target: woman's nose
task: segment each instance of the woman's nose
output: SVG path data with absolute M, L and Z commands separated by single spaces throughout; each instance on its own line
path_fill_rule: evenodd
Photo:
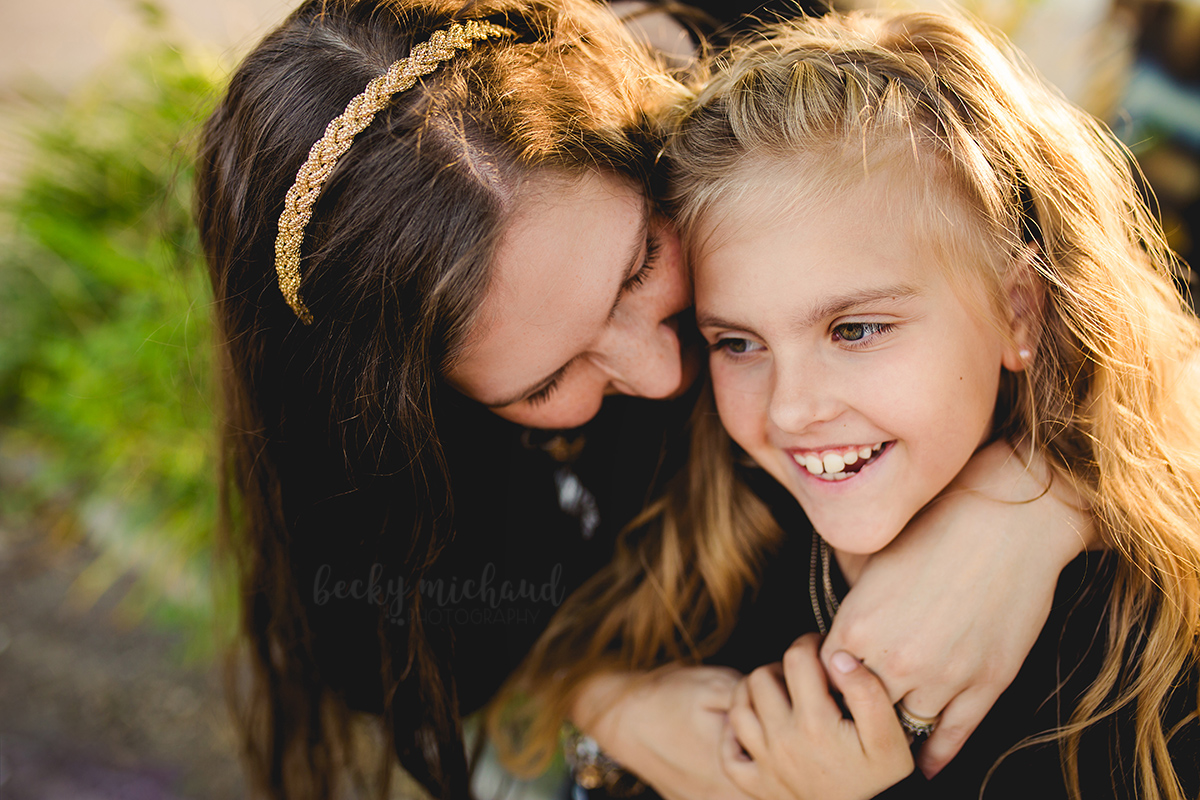
M 691 287 L 682 265 L 679 241 L 673 230 L 668 227 L 658 233 L 660 250 L 654 269 L 644 285 L 635 289 L 623 300 L 598 349 L 597 362 L 608 376 L 611 388 L 621 393 L 652 398 L 666 398 L 677 392 L 683 379 L 677 316 L 691 305 Z
M 669 397 L 679 389 L 682 379 L 682 367 L 679 342 L 674 319 L 657 324 L 632 327 L 614 326 L 597 361 L 603 371 L 608 375 L 612 388 L 621 393 L 656 399 Z

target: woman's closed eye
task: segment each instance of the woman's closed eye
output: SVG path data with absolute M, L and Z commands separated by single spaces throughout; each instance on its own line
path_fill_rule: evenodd
M 621 291 L 622 296 L 644 284 L 654 269 L 662 244 L 658 236 L 652 236 L 647 239 L 645 257 L 642 264 L 635 273 L 622 284 Z M 570 364 L 568 363 L 540 389 L 525 398 L 523 402 L 535 407 L 545 403 L 559 387 L 561 380 Z M 613 313 L 618 306 L 614 306 Z
M 542 388 L 525 398 L 525 402 L 532 406 L 537 406 L 547 401 L 558 387 L 562 374 L 561 372 L 550 379 L 550 381 Z
M 646 254 L 642 264 L 639 268 L 622 286 L 622 292 L 631 291 L 641 286 L 647 279 L 657 263 L 657 258 L 663 245 L 658 237 L 652 236 L 647 240 L 646 249 Z
M 895 328 L 895 324 L 878 322 L 844 322 L 832 327 L 832 338 L 849 346 L 867 346 L 875 343 L 877 339 L 889 333 Z

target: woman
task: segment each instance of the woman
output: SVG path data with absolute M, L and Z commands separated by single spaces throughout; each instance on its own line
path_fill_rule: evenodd
M 381 714 L 386 741 L 403 766 L 439 797 L 468 796 L 461 717 L 483 706 L 531 646 L 562 599 L 609 560 L 615 534 L 673 467 L 659 455 L 682 426 L 689 397 L 658 404 L 611 394 L 667 399 L 685 391 L 690 374 L 678 343 L 689 298 L 674 234 L 649 200 L 657 118 L 681 91 L 606 10 L 583 0 L 309 0 L 245 59 L 205 129 L 198 170 L 198 220 L 212 276 L 224 369 L 226 509 L 239 569 L 251 673 L 240 724 L 257 787 L 272 797 L 328 797 L 356 762 L 349 712 Z M 932 714 L 948 704 L 941 757 L 947 757 L 1018 666 L 964 664 L 941 657 L 977 617 L 1009 616 L 1016 596 L 1029 623 L 1004 629 L 1027 648 L 1046 610 L 1057 570 L 1080 548 L 1069 510 L 1050 500 L 1015 507 L 968 499 L 939 513 L 989 521 L 991 531 L 1029 529 L 1013 519 L 1026 513 L 1060 520 L 1061 559 L 1037 559 L 966 522 L 933 521 L 904 545 L 961 563 L 964 549 L 1009 588 L 1002 601 L 977 590 L 966 601 L 954 580 L 913 583 L 909 564 L 938 562 L 895 551 L 896 564 L 870 569 L 856 593 L 911 597 L 931 623 L 928 632 L 902 631 L 886 614 L 858 615 L 849 596 L 838 643 L 878 665 L 895 695 Z M 672 727 L 663 740 L 679 748 L 629 765 L 671 789 L 675 771 L 733 793 L 701 748 L 684 742 L 688 715 L 655 713 L 666 697 L 677 710 L 710 706 L 709 695 L 675 687 L 628 707 Z M 889 657 L 912 658 L 932 668 L 890 670 Z M 532 429 L 585 426 L 574 435 L 539 434 Z M 987 475 L 1022 482 L 1003 467 Z M 605 745 L 635 740 L 625 731 Z

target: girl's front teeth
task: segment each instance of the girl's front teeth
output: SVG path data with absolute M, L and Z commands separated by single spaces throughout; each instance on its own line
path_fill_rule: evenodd
M 829 452 L 822 455 L 793 453 L 792 456 L 798 465 L 803 466 L 807 471 L 815 476 L 821 476 L 828 480 L 839 480 L 844 479 L 854 473 L 846 473 L 846 467 L 857 463 L 860 459 L 866 462 L 881 450 L 883 443 L 879 443 L 872 446 L 863 446 L 855 448 L 851 448 L 838 452 Z

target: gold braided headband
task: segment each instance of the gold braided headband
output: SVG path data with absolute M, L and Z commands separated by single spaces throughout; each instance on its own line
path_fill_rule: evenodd
M 430 73 L 460 50 L 468 48 L 477 40 L 514 35 L 512 30 L 486 22 L 471 20 L 434 32 L 428 40 L 412 47 L 409 57 L 393 63 L 387 71 L 371 81 L 363 92 L 351 100 L 344 112 L 329 123 L 323 136 L 312 147 L 285 199 L 285 208 L 280 218 L 275 248 L 278 283 L 284 297 L 303 324 L 311 324 L 313 317 L 299 296 L 300 276 L 300 252 L 305 228 L 325 182 L 341 157 L 350 147 L 355 136 L 367 127 L 392 96 L 412 87 L 418 78 Z

